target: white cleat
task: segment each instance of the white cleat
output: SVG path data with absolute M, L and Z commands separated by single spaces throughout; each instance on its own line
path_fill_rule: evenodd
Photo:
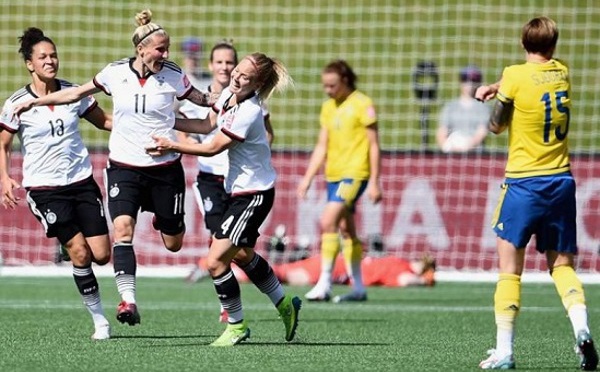
M 325 302 L 330 301 L 331 297 L 331 292 L 327 290 L 325 290 L 318 286 L 314 286 L 310 291 L 306 293 L 304 297 L 309 301 L 311 301 L 318 302 L 316 301 Z
M 111 335 L 111 331 L 109 323 L 97 326 L 96 326 L 94 334 L 91 336 L 92 340 L 105 340 L 110 339 Z

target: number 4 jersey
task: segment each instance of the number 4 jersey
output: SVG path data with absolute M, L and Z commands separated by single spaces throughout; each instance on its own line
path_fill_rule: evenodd
M 90 96 L 72 104 L 56 106 L 37 106 L 23 113 L 17 118 L 13 116 L 13 107 L 22 103 L 38 97 L 31 89 L 29 84 L 14 93 L 5 103 L 0 118 L 0 126 L 9 132 L 18 135 L 21 143 L 21 149 L 23 156 L 23 173 L 22 186 L 27 187 L 52 187 L 69 185 L 92 176 L 92 167 L 88 152 L 82 140 L 79 129 L 79 118 L 85 116 L 97 106 L 96 100 Z M 61 80 L 57 80 L 58 89 L 73 87 L 71 83 Z

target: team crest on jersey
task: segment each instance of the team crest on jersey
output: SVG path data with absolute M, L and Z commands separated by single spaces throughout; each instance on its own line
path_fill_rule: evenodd
M 203 201 L 204 212 L 209 212 L 211 211 L 213 207 L 213 203 L 209 196 Z
M 55 213 L 48 210 L 46 214 L 45 213 L 45 217 L 46 221 L 50 224 L 54 224 L 57 220 L 57 217 Z
M 109 194 L 111 198 L 114 198 L 119 195 L 120 191 L 120 190 L 117 184 L 115 184 L 110 187 L 110 189 Z
M 163 86 L 165 82 L 165 78 L 163 76 L 159 75 L 157 75 L 156 77 L 155 75 L 156 81 L 156 83 L 157 87 L 161 87 Z

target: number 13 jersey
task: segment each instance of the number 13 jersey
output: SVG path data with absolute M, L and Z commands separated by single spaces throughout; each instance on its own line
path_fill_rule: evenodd
M 19 118 L 13 117 L 13 108 L 19 104 L 38 97 L 28 85 L 17 91 L 6 100 L 0 118 L 0 126 L 5 130 L 18 136 L 20 140 L 23 157 L 23 174 L 22 185 L 27 188 L 32 187 L 52 187 L 69 185 L 92 176 L 92 167 L 88 152 L 82 140 L 79 129 L 79 118 L 85 116 L 97 106 L 97 102 L 91 95 L 71 104 L 56 106 L 36 106 L 21 114 Z M 58 90 L 71 87 L 74 85 L 64 80 L 57 80 Z

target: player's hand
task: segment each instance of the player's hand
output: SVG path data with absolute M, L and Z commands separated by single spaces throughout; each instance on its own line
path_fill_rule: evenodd
M 303 178 L 297 188 L 297 196 L 302 199 L 305 199 L 307 194 L 308 189 L 309 189 L 311 184 L 311 180 Z
M 154 141 L 154 145 L 152 145 L 145 147 L 146 153 L 152 156 L 160 156 L 164 155 L 169 152 L 172 151 L 173 143 L 172 141 L 165 137 L 161 137 L 154 134 L 152 137 Z
M 15 195 L 13 191 L 20 188 L 20 184 L 11 178 L 6 178 L 8 179 L 3 180 L 1 184 L 2 192 L 2 204 L 5 209 L 15 209 L 20 198 Z
M 35 100 L 30 100 L 25 102 L 24 102 L 13 107 L 13 119 L 19 117 L 22 113 L 27 111 L 31 109 L 33 107 L 34 101 Z
M 496 85 L 484 85 L 479 87 L 478 87 L 475 93 L 475 98 L 480 101 L 485 102 L 483 101 L 488 101 L 494 98 L 498 90 Z
M 372 203 L 375 204 L 379 203 L 382 199 L 382 192 L 380 187 L 378 183 L 376 182 L 369 182 L 367 192 L 367 194 Z
M 209 106 L 213 106 L 218 100 L 221 94 L 221 92 L 209 92 L 209 96 L 208 103 Z

